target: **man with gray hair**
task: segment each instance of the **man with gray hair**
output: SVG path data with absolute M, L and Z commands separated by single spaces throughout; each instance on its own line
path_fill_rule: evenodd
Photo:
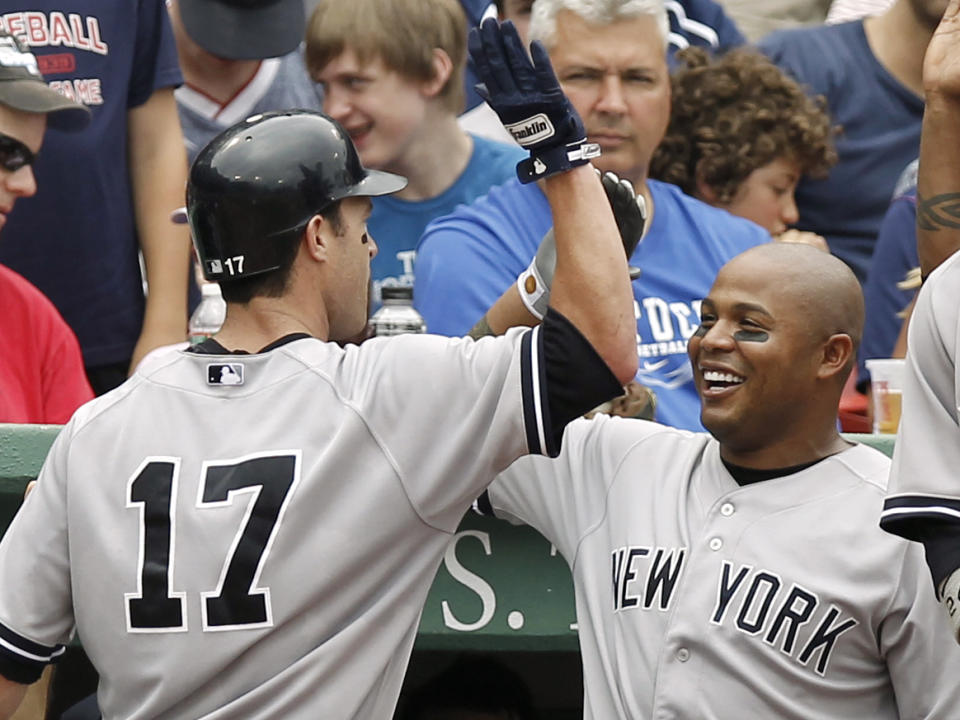
M 670 109 L 670 88 L 665 52 L 669 25 L 661 0 L 536 0 L 531 17 L 530 37 L 544 43 L 563 89 L 585 123 L 589 142 L 599 145 L 602 155 L 592 161 L 600 171 L 611 171 L 631 182 L 645 201 L 649 217 L 644 238 L 630 260 L 644 272 L 633 283 L 640 371 L 635 380 L 656 392 L 658 418 L 667 425 L 700 430 L 698 401 L 685 355 L 686 342 L 696 329 L 700 303 L 721 265 L 740 252 L 770 239 L 760 227 L 686 196 L 677 187 L 646 179 L 650 157 L 666 130 Z M 538 183 L 523 184 L 514 178 L 473 203 L 431 223 L 418 244 L 414 298 L 431 331 L 449 335 L 465 335 L 529 263 L 551 222 L 548 205 Z

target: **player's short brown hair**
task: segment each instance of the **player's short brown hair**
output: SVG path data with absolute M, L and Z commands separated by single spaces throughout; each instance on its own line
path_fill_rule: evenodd
M 439 95 L 445 107 L 455 114 L 461 113 L 466 100 L 463 85 L 466 60 L 467 20 L 458 0 L 322 0 L 314 10 L 307 27 L 306 40 L 306 62 L 309 71 L 315 78 L 325 66 L 348 48 L 364 63 L 379 57 L 388 68 L 413 81 L 429 81 L 434 77 L 433 50 L 439 48 L 449 56 L 453 66 L 451 74 Z
M 671 75 L 672 95 L 671 119 L 665 136 L 651 158 L 650 177 L 678 185 L 689 195 L 696 195 L 698 178 L 712 188 L 722 203 L 730 202 L 745 179 L 755 170 L 783 157 L 796 162 L 805 176 L 824 177 L 836 160 L 833 139 L 834 131 L 822 98 L 810 98 L 801 86 L 760 53 L 746 49 L 734 50 L 714 59 L 700 48 L 688 48 L 676 54 L 681 66 Z
M 290 234 L 279 240 L 264 239 L 264 242 L 276 242 L 280 244 L 278 255 L 278 268 L 268 272 L 235 279 L 223 279 L 219 281 L 222 296 L 226 302 L 246 305 L 255 297 L 281 297 L 287 291 L 293 266 L 303 235 L 302 231 L 296 234 Z M 342 218 L 340 212 L 341 201 L 337 201 L 320 213 L 330 224 L 336 234 L 340 235 L 343 230 Z

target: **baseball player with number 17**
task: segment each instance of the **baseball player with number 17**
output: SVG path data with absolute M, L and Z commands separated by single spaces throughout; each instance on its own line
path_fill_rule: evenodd
M 381 338 L 343 348 L 332 342 L 357 335 L 367 320 L 368 282 L 376 246 L 365 230 L 372 197 L 401 189 L 404 178 L 363 168 L 345 130 L 323 115 L 299 110 L 255 116 L 217 136 L 194 160 L 187 189 L 187 213 L 205 275 L 221 284 L 228 315 L 220 333 L 188 352 L 173 348 L 152 356 L 125 385 L 81 408 L 55 441 L 37 483 L 0 544 L 0 719 L 12 715 L 26 687 L 60 651 L 74 627 L 100 676 L 98 700 L 104 718 L 253 718 L 386 720 L 393 713 L 425 597 L 450 538 L 471 502 L 498 472 L 524 453 L 556 454 L 566 422 L 616 394 L 636 370 L 633 305 L 624 251 L 600 181 L 585 160 L 585 131 L 543 56 L 532 66 L 512 29 L 486 34 L 478 71 L 514 123 L 536 114 L 554 129 L 527 147 L 545 182 L 555 220 L 557 258 L 551 307 L 541 327 L 478 341 L 421 335 Z

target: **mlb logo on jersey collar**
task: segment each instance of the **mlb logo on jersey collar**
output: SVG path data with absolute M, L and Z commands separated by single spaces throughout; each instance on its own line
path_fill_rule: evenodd
M 244 365 L 241 363 L 212 363 L 207 365 L 207 381 L 208 385 L 243 385 L 244 381 Z

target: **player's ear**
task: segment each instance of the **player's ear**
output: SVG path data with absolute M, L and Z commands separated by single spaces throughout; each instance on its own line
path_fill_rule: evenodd
M 323 262 L 327 260 L 331 240 L 335 234 L 334 229 L 329 220 L 320 214 L 316 214 L 308 222 L 302 238 L 302 243 L 309 257 L 319 262 Z
M 854 346 L 852 338 L 847 333 L 837 333 L 829 337 L 822 346 L 822 353 L 817 374 L 818 379 L 828 379 L 844 372 L 849 363 L 853 362 Z

